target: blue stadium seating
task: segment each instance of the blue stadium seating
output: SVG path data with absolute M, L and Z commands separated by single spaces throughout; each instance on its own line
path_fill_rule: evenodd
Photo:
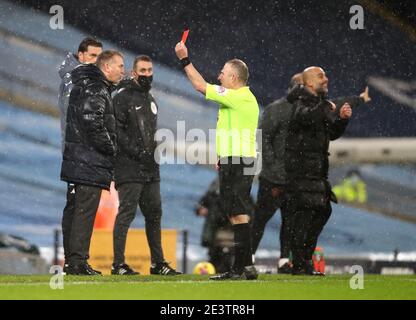
M 20 235 L 41 246 L 52 246 L 53 230 L 60 227 L 60 221 L 65 201 L 65 184 L 59 180 L 59 174 L 61 157 L 60 150 L 60 136 L 58 120 L 53 118 L 17 108 L 2 102 L 0 109 L 0 231 Z M 390 252 L 398 247 L 402 251 L 412 251 L 416 242 L 416 225 L 399 221 L 340 205 L 336 205 L 332 216 L 320 239 L 320 243 L 329 254 L 354 254 L 362 252 Z M 189 239 L 191 246 L 192 254 L 197 256 L 204 252 L 199 249 L 200 237 L 203 220 L 195 216 L 193 211 L 196 203 L 206 190 L 211 181 L 215 178 L 216 173 L 208 168 L 197 166 L 177 165 L 163 165 L 161 169 L 162 181 L 161 187 L 164 215 L 162 224 L 164 228 L 188 229 L 190 233 Z M 269 251 L 278 250 L 278 228 L 280 224 L 280 218 L 278 213 L 268 226 L 260 248 Z M 132 226 L 140 228 L 144 226 L 143 218 L 139 215 Z M 253 194 L 255 197 L 257 185 L 253 186 Z

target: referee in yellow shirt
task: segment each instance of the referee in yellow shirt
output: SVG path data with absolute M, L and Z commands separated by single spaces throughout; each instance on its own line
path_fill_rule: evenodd
M 216 148 L 219 159 L 220 196 L 223 212 L 226 212 L 233 226 L 235 247 L 235 259 L 231 271 L 211 277 L 212 280 L 257 280 L 257 273 L 252 260 L 251 237 L 251 227 L 249 223 L 250 193 L 253 180 L 253 173 L 250 173 L 256 159 L 256 132 L 258 123 L 259 109 L 257 101 L 247 85 L 249 73 L 247 66 L 242 60 L 234 59 L 226 62 L 218 78 L 222 86 L 213 85 L 206 82 L 190 61 L 187 48 L 184 43 L 180 42 L 175 46 L 175 51 L 190 81 L 195 89 L 205 95 L 206 99 L 217 102 L 220 106 L 216 133 Z

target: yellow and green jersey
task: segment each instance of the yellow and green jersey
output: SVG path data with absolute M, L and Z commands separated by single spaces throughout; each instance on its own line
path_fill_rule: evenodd
M 225 157 L 256 157 L 256 130 L 258 125 L 259 107 L 256 98 L 247 86 L 240 88 L 236 90 L 232 89 L 227 89 L 221 86 L 207 84 L 206 95 L 206 99 L 219 103 L 220 107 L 218 114 L 218 118 L 216 132 L 216 147 L 217 153 L 220 158 Z

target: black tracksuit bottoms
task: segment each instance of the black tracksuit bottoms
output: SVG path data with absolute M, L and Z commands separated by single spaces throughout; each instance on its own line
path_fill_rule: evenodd
M 285 200 L 284 187 L 280 185 L 277 185 L 265 179 L 259 179 L 259 187 L 255 212 L 254 214 L 252 226 L 252 246 L 253 254 L 255 254 L 262 238 L 268 221 L 273 217 L 276 211 L 280 208 L 281 216 L 280 241 L 280 258 L 289 258 L 291 249 L 290 249 L 292 222 L 291 216 L 288 211 Z
M 289 211 L 292 216 L 293 221 L 291 245 L 291 248 L 293 256 L 293 270 L 296 272 L 303 272 L 308 270 L 312 256 L 318 241 L 319 236 L 330 217 L 332 210 L 328 194 L 322 193 L 310 193 L 298 192 L 297 194 L 288 194 L 288 202 Z M 309 207 L 305 202 L 305 198 L 311 199 L 313 198 L 318 199 L 319 197 L 320 201 L 316 201 L 314 206 L 314 201 L 309 202 Z M 321 205 L 316 205 L 318 202 Z
M 89 258 L 89 251 L 91 238 L 95 219 L 100 200 L 102 189 L 98 187 L 69 183 L 67 190 L 67 202 L 63 212 L 62 225 L 63 239 L 65 259 L 66 263 L 75 265 L 76 264 L 85 263 Z
M 160 190 L 160 181 L 145 183 L 125 183 L 117 186 L 119 198 L 119 209 L 115 224 L 113 233 L 114 243 L 114 263 L 116 265 L 125 263 L 125 249 L 128 230 L 136 215 L 137 208 L 139 204 L 145 220 L 145 227 L 147 239 L 150 250 L 152 263 L 160 263 L 164 261 L 161 239 L 161 220 L 162 214 Z

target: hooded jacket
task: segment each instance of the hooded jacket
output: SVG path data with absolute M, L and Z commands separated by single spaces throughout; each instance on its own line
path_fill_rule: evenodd
M 288 102 L 286 98 L 282 98 L 272 103 L 266 107 L 262 115 L 259 127 L 262 131 L 262 170 L 259 177 L 275 184 L 282 186 L 286 184 L 285 155 L 285 143 L 288 133 L 288 129 L 293 106 Z
M 259 177 L 275 184 L 283 186 L 286 184 L 285 155 L 285 145 L 288 134 L 288 130 L 293 110 L 293 105 L 287 101 L 286 97 L 275 101 L 266 107 L 262 115 L 259 127 L 262 131 L 262 170 Z M 363 99 L 357 96 L 349 96 L 332 99 L 331 101 L 335 103 L 338 112 L 344 103 L 349 103 L 352 108 L 364 103 Z
M 61 64 L 59 68 L 58 73 L 61 79 L 59 90 L 58 99 L 58 104 L 60 111 L 61 136 L 62 146 L 62 153 L 64 150 L 65 135 L 66 119 L 67 111 L 69 100 L 70 93 L 73 86 L 71 77 L 71 73 L 75 68 L 81 64 L 78 59 L 78 57 L 70 52 L 68 52 L 66 58 Z
M 289 93 L 287 98 L 289 102 L 293 104 L 293 111 L 290 120 L 286 142 L 285 153 L 285 166 L 289 191 L 298 192 L 324 193 L 329 196 L 331 191 L 328 179 L 328 156 L 329 142 L 338 138 L 343 134 L 348 123 L 348 119 L 341 119 L 339 115 L 339 110 L 331 111 L 331 105 L 326 99 L 312 95 L 304 88 L 298 88 Z
M 65 146 L 61 171 L 61 179 L 70 183 L 89 185 L 103 188 L 108 190 L 113 179 L 114 167 L 114 160 L 116 149 L 116 127 L 113 106 L 111 96 L 111 85 L 99 68 L 94 65 L 80 65 L 71 72 L 73 87 L 70 95 L 66 123 Z

